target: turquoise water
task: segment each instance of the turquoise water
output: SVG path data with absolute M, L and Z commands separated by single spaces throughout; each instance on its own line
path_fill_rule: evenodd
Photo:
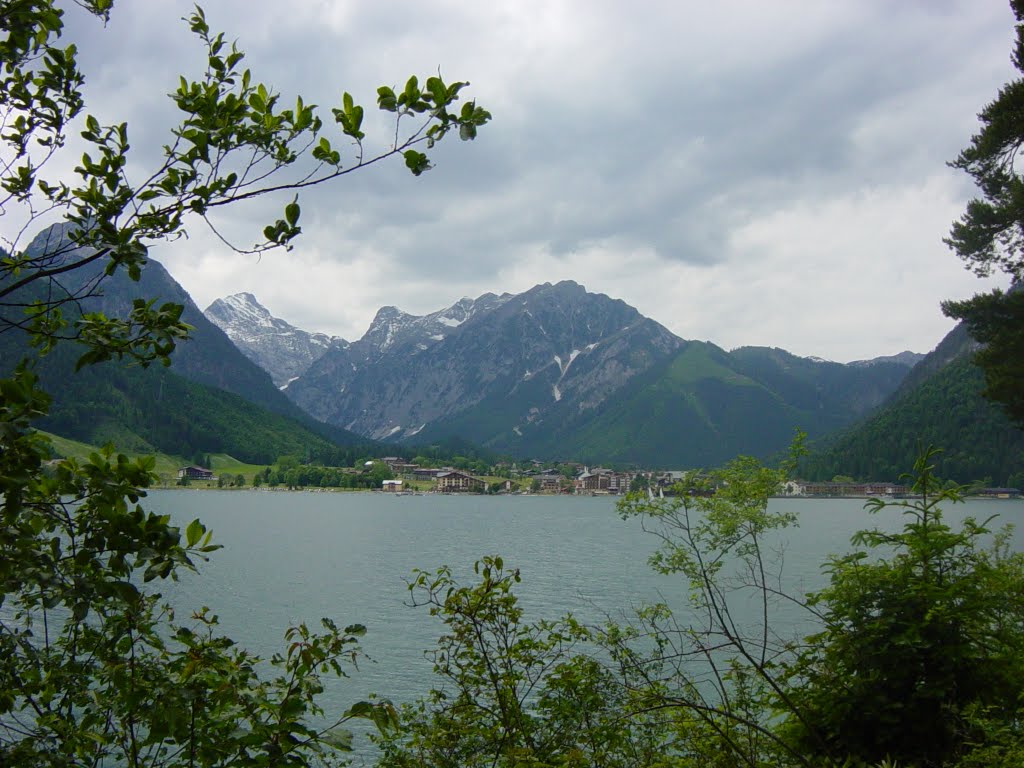
M 363 693 L 373 691 L 399 702 L 422 695 L 430 681 L 430 666 L 424 657 L 442 628 L 424 609 L 408 608 L 407 580 L 415 567 L 431 571 L 446 563 L 469 583 L 473 561 L 489 554 L 501 554 L 507 566 L 519 568 L 523 579 L 519 593 L 530 616 L 555 618 L 570 611 L 594 622 L 645 600 L 680 594 L 678 580 L 656 576 L 645 563 L 655 543 L 635 521 L 621 521 L 610 498 L 441 496 L 394 496 L 360 493 L 213 492 L 167 491 L 151 494 L 146 507 L 169 514 L 182 523 L 199 516 L 224 548 L 201 566 L 201 577 L 187 576 L 164 591 L 180 609 L 205 605 L 218 614 L 225 632 L 252 650 L 266 654 L 279 647 L 288 625 L 329 615 L 341 624 L 362 623 L 368 628 L 363 647 L 375 661 L 355 676 Z
M 445 563 L 469 582 L 473 562 L 486 554 L 501 554 L 507 566 L 519 568 L 524 579 L 519 593 L 530 618 L 555 618 L 570 611 L 586 621 L 600 621 L 606 615 L 621 617 L 644 601 L 663 600 L 679 608 L 685 604 L 685 587 L 679 578 L 655 574 L 645 563 L 658 541 L 636 519 L 620 520 L 611 497 L 390 496 L 385 494 L 347 493 L 170 490 L 153 492 L 144 504 L 151 510 L 171 514 L 182 526 L 197 516 L 213 530 L 214 540 L 225 546 L 201 567 L 201 576 L 187 575 L 163 592 L 180 611 L 206 605 L 219 615 L 225 633 L 265 657 L 282 647 L 286 627 L 301 620 L 315 625 L 321 616 L 333 617 L 339 624 L 362 623 L 369 628 L 362 645 L 373 660 L 346 680 L 331 682 L 324 698 L 328 709 L 343 708 L 373 692 L 401 703 L 424 694 L 433 681 L 426 652 L 443 629 L 424 609 L 409 608 L 406 582 L 414 568 L 432 570 Z M 783 532 L 769 543 L 783 555 L 785 585 L 809 590 L 824 583 L 819 566 L 826 554 L 846 551 L 850 534 L 863 527 L 897 525 L 898 516 L 868 517 L 858 500 L 778 500 L 771 503 L 798 513 L 800 526 Z M 1024 514 L 1024 502 L 977 501 L 947 509 L 947 517 L 999 515 L 1002 522 L 1014 522 Z M 1024 547 L 1021 531 L 1016 532 L 1015 546 Z M 773 618 L 788 621 L 783 609 Z

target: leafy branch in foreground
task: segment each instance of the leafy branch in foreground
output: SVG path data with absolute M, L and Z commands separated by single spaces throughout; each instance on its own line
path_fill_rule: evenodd
M 429 158 L 418 146 L 430 148 L 453 131 L 468 141 L 490 120 L 489 112 L 471 101 L 455 109 L 466 82 L 445 83 L 438 75 L 427 78 L 423 84 L 413 75 L 399 92 L 385 85 L 378 90 L 378 108 L 395 116 L 390 146 L 368 153 L 363 123 L 364 110 L 346 91 L 327 122 L 300 96 L 285 106 L 282 95 L 255 80 L 251 70 L 243 68 L 244 53 L 212 29 L 198 6 L 186 21 L 205 49 L 206 72 L 194 80 L 183 76 L 171 97 L 182 116 L 163 149 L 163 163 L 136 179 L 132 171 L 127 123 L 102 125 L 96 117 L 85 114 L 75 45 L 62 46 L 64 11 L 51 1 L 8 2 L 0 4 L 9 37 L 0 48 L 3 79 L 0 95 L 0 124 L 6 126 L 0 158 L 0 212 L 18 218 L 16 234 L 5 236 L 0 264 L 0 305 L 23 309 L 28 319 L 3 316 L 0 325 L 24 327 L 50 339 L 66 329 L 56 309 L 96 294 L 103 278 L 123 268 L 132 279 L 138 279 L 150 244 L 186 236 L 189 216 L 201 219 L 230 246 L 251 254 L 286 246 L 301 232 L 298 191 L 327 183 L 397 155 L 416 176 L 431 168 Z M 267 195 L 291 193 L 282 216 L 262 229 L 262 239 L 246 249 L 233 245 L 221 236 L 216 219 L 219 209 Z M 76 181 L 47 177 L 47 169 L 62 152 L 75 125 L 87 147 L 75 168 Z M 34 248 L 24 247 L 27 234 L 54 220 L 67 222 L 60 234 Z M 102 267 L 96 279 L 77 284 L 68 277 L 93 264 Z M 90 13 L 106 18 L 111 3 L 89 0 L 80 4 Z M 125 328 L 110 321 L 104 332 L 114 339 L 128 338 Z M 41 282 L 52 287 L 21 300 L 27 288 Z M 167 352 L 161 348 L 140 353 L 164 358 Z M 88 341 L 94 345 L 104 335 L 94 330 Z
M 401 730 L 382 740 L 381 766 L 401 767 L 422 766 L 658 766 L 665 748 L 657 718 L 627 717 L 630 707 L 614 674 L 587 652 L 590 632 L 570 617 L 557 621 L 527 622 L 513 590 L 520 580 L 519 571 L 507 568 L 500 557 L 485 557 L 473 566 L 478 582 L 464 586 L 444 567 L 433 573 L 417 572 L 410 586 L 414 605 L 424 606 L 444 623 L 445 631 L 432 654 L 438 684 L 423 701 L 401 709 Z
M 794 516 L 774 509 L 768 498 L 784 475 L 741 458 L 712 479 L 714 494 L 671 500 L 630 499 L 622 505 L 625 514 L 639 514 L 663 541 L 651 564 L 661 572 L 682 574 L 690 588 L 690 611 L 684 616 L 662 607 L 644 611 L 633 634 L 654 647 L 642 653 L 620 633 L 610 636 L 616 656 L 642 680 L 634 694 L 647 696 L 647 706 L 681 712 L 681 722 L 698 723 L 705 741 L 726 765 L 873 765 L 891 759 L 901 766 L 975 765 L 982 755 L 1009 759 L 1022 753 L 1019 696 L 1024 687 L 1024 555 L 1010 551 L 1008 532 L 993 533 L 987 523 L 967 518 L 957 530 L 944 521 L 941 506 L 961 500 L 958 489 L 945 489 L 932 473 L 930 450 L 915 465 L 913 499 L 868 501 L 867 511 L 899 510 L 906 520 L 901 530 L 871 529 L 853 536 L 854 552 L 827 560 L 828 587 L 805 595 L 785 587 L 781 554 L 767 534 L 795 522 Z
M 653 499 L 631 494 L 618 505 L 622 516 L 641 518 L 644 528 L 659 538 L 660 546 L 649 560 L 658 573 L 682 575 L 688 587 L 689 609 L 682 615 L 657 605 L 640 612 L 634 634 L 655 645 L 651 653 L 640 653 L 623 643 L 620 630 L 608 637 L 621 664 L 627 665 L 639 685 L 635 693 L 644 697 L 646 707 L 667 709 L 701 737 L 688 742 L 687 751 L 695 755 L 728 755 L 729 764 L 757 766 L 768 760 L 781 764 L 810 764 L 801 751 L 794 749 L 772 728 L 772 703 L 790 701 L 781 681 L 780 667 L 794 645 L 776 619 L 806 613 L 805 601 L 787 592 L 783 581 L 783 554 L 775 533 L 796 523 L 795 514 L 770 508 L 769 498 L 779 490 L 802 447 L 800 438 L 794 445 L 793 458 L 781 469 L 766 468 L 750 457 L 739 457 L 720 470 L 706 474 L 702 482 L 669 498 Z
M 932 451 L 921 455 L 914 469 L 914 499 L 890 501 L 870 500 L 867 509 L 874 514 L 890 508 L 901 512 L 905 522 L 898 532 L 876 529 L 862 531 L 853 537 L 854 552 L 829 560 L 830 585 L 809 598 L 822 617 L 822 629 L 807 638 L 796 659 L 787 666 L 787 688 L 802 721 L 788 715 L 784 732 L 802 747 L 811 750 L 807 735 L 811 726 L 832 752 L 868 761 L 890 756 L 902 764 L 932 766 L 952 764 L 985 745 L 978 716 L 1015 732 L 1020 748 L 1020 693 L 1024 688 L 1024 556 L 1011 551 L 1007 531 L 993 533 L 988 522 L 967 518 L 956 530 L 945 521 L 941 506 L 961 501 L 959 489 L 945 489 L 932 473 Z
M 244 54 L 211 29 L 200 7 L 185 20 L 201 44 L 206 68 L 197 78 L 182 77 L 171 95 L 180 117 L 155 169 L 143 170 L 130 151 L 128 124 L 104 123 L 86 112 L 76 48 L 64 21 L 67 11 L 108 20 L 113 0 L 0 0 L 0 327 L 0 333 L 24 334 L 34 348 L 31 359 L 9 360 L 0 380 L 0 764 L 16 766 L 284 766 L 342 762 L 352 739 L 341 726 L 353 718 L 369 719 L 385 732 L 395 727 L 396 713 L 386 701 L 360 702 L 341 713 L 324 713 L 317 703 L 325 675 L 341 675 L 358 657 L 363 627 L 323 620 L 320 633 L 301 625 L 288 631 L 287 650 L 264 663 L 217 633 L 215 616 L 203 608 L 187 623 L 178 622 L 154 588 L 216 550 L 209 533 L 197 520 L 181 531 L 168 518 L 143 509 L 154 460 L 132 461 L 108 447 L 83 461 L 51 462 L 49 442 L 33 429 L 52 402 L 33 371 L 37 359 L 69 340 L 83 344 L 78 369 L 106 360 L 165 364 L 191 328 L 181 320 L 182 307 L 141 297 L 114 316 L 91 311 L 87 303 L 118 270 L 139 281 L 151 245 L 188 236 L 189 226 L 202 221 L 219 234 L 219 212 L 269 194 L 285 198 L 283 212 L 245 253 L 287 247 L 301 231 L 298 192 L 399 156 L 416 176 L 431 167 L 425 152 L 451 132 L 470 140 L 491 116 L 473 102 L 456 107 L 465 83 L 410 77 L 401 93 L 380 88 L 377 105 L 394 118 L 393 142 L 370 152 L 363 129 L 364 110 L 345 92 L 327 122 L 299 96 L 290 104 L 242 67 Z
M 974 339 L 986 346 L 974 361 L 985 372 L 986 384 L 985 396 L 1003 406 L 1010 417 L 1018 426 L 1024 426 L 1024 396 L 1021 385 L 1021 350 L 1024 346 L 1024 315 L 1019 288 L 1024 272 L 1024 183 L 1019 168 L 1024 137 L 1024 80 L 1018 77 L 1001 88 L 996 98 L 978 114 L 981 127 L 951 166 L 970 174 L 981 195 L 968 203 L 962 217 L 952 224 L 950 234 L 944 241 L 975 274 L 983 277 L 1001 271 L 1013 279 L 1013 287 L 1007 292 L 997 290 L 962 301 L 943 302 L 943 313 L 966 322 Z M 1024 73 L 1024 1 L 1010 0 L 1015 20 L 1015 41 L 1012 60 L 1017 71 Z
M 315 697 L 323 690 L 322 673 L 345 674 L 342 664 L 355 662 L 364 628 L 354 625 L 342 629 L 325 618 L 320 635 L 301 625 L 288 631 L 288 650 L 269 661 L 276 674 L 268 678 L 260 674 L 260 660 L 215 633 L 217 618 L 204 609 L 192 616 L 192 627 L 175 622 L 173 614 L 145 584 L 167 579 L 218 549 L 204 525 L 195 520 L 181 533 L 166 517 L 145 512 L 140 503 L 152 478 L 153 459 L 132 461 L 107 449 L 81 462 L 65 459 L 43 473 L 49 445 L 27 426 L 47 405 L 26 370 L 0 383 L 0 586 L 0 754 L 5 765 L 102 765 L 112 760 L 123 765 L 305 765 L 314 760 L 331 761 L 351 740 L 338 728 L 350 718 L 368 718 L 386 730 L 393 727 L 396 715 L 387 701 L 357 703 L 326 728 L 310 726 L 310 717 L 325 719 Z

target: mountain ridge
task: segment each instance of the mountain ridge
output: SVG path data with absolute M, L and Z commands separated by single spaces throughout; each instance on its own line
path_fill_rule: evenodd
M 895 480 L 910 468 L 923 450 L 930 447 L 941 450 L 931 458 L 937 477 L 962 483 L 1005 484 L 1024 488 L 1024 432 L 1013 425 L 998 406 L 983 397 L 984 376 L 970 359 L 978 346 L 962 322 L 952 329 L 911 371 L 885 402 L 864 418 L 828 436 L 803 465 L 810 479 L 827 480 L 837 474 L 869 479 Z
M 676 337 L 623 302 L 588 292 L 574 281 L 541 284 L 519 295 L 489 293 L 419 317 L 387 309 L 380 311 L 365 336 L 345 350 L 331 350 L 285 391 L 294 401 L 319 418 L 369 436 L 413 438 L 433 423 L 501 399 L 504 411 L 513 402 L 523 407 L 503 415 L 501 430 L 527 429 L 539 414 L 564 397 L 579 396 L 582 408 L 602 399 L 611 379 L 627 378 L 636 370 L 622 365 L 599 366 L 606 350 L 628 336 L 667 353 L 679 345 Z M 466 438 L 487 443 L 487 430 L 477 430 Z M 522 395 L 527 390 L 532 401 L 527 404 Z
M 276 386 L 282 388 L 302 374 L 333 345 L 345 346 L 349 343 L 343 339 L 321 333 L 304 331 L 273 315 L 251 293 L 242 292 L 216 299 L 203 312 L 204 316 L 223 331 L 246 356 L 268 373 Z
M 130 279 L 123 269 L 104 277 L 105 264 L 101 261 L 81 267 L 63 276 L 61 282 L 50 287 L 30 286 L 21 291 L 19 301 L 31 302 L 33 290 L 47 290 L 74 295 L 84 289 L 90 296 L 68 305 L 67 320 L 73 322 L 75 313 L 99 311 L 110 316 L 126 317 L 135 298 L 183 305 L 181 319 L 192 327 L 188 339 L 178 343 L 171 357 L 170 373 L 204 388 L 202 395 L 197 389 L 175 385 L 171 388 L 182 396 L 175 406 L 188 412 L 190 398 L 201 399 L 212 413 L 218 395 L 207 390 L 229 393 L 289 421 L 328 446 L 367 445 L 367 439 L 316 421 L 277 390 L 266 371 L 248 359 L 220 329 L 207 320 L 188 294 L 159 261 L 149 255 L 137 282 Z M 65 420 L 71 425 L 96 421 L 87 403 L 108 411 L 109 401 L 121 403 L 125 412 L 159 411 L 161 387 L 149 402 L 136 402 L 128 391 L 149 392 L 149 386 L 139 383 L 150 374 L 135 367 L 122 375 L 123 365 L 113 362 L 83 369 L 82 375 L 73 375 L 76 346 L 68 342 L 40 359 L 38 366 L 52 388 L 58 387 L 62 394 L 84 387 L 77 397 L 60 397 L 56 406 L 78 412 Z M 26 250 L 58 254 L 53 258 L 68 261 L 87 255 L 67 241 L 67 225 L 56 224 L 38 233 Z M 17 333 L 2 338 L 5 362 L 16 361 L 27 353 L 26 339 Z M 238 408 L 225 400 L 224 409 L 244 415 L 238 418 L 258 419 L 258 412 L 252 408 Z M 290 437 L 282 443 L 291 449 L 301 441 Z M 205 427 L 197 423 L 192 431 L 199 434 Z M 177 421 L 177 414 L 168 414 L 168 420 Z M 263 429 L 254 425 L 255 432 Z
M 490 450 L 517 456 L 569 454 L 600 460 L 710 463 L 730 458 L 738 452 L 768 455 L 781 448 L 797 425 L 816 435 L 851 422 L 886 397 L 909 370 L 907 354 L 844 364 L 798 357 L 778 348 L 743 347 L 727 352 L 709 343 L 684 341 L 621 300 L 591 292 L 574 281 L 539 284 L 519 295 L 486 293 L 475 299 L 465 298 L 432 313 L 415 316 L 393 306 L 381 307 L 361 339 L 332 346 L 282 391 L 314 417 L 373 439 L 409 442 L 467 439 Z M 644 449 L 645 435 L 639 425 L 653 412 L 661 414 L 647 427 L 660 436 L 655 451 Z M 608 445 L 608 434 L 620 435 L 615 446 Z M 668 424 L 682 431 L 673 436 Z M 692 348 L 679 362 L 674 358 Z

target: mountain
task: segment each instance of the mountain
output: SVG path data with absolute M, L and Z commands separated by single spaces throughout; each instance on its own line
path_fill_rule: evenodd
M 672 353 L 682 341 L 620 300 L 589 292 L 572 281 L 552 285 L 547 283 L 515 296 L 486 294 L 474 300 L 467 298 L 427 316 L 412 316 L 393 307 L 381 308 L 364 337 L 345 348 L 333 348 L 284 391 L 305 409 L 318 418 L 368 436 L 436 440 L 455 435 L 491 447 L 506 448 L 500 437 L 511 440 L 596 406 L 629 379 Z
M 794 356 L 781 349 L 747 347 L 728 352 L 708 343 L 684 341 L 622 301 L 591 293 L 573 281 L 539 285 L 521 294 L 486 294 L 419 317 L 392 307 L 381 308 L 364 337 L 353 343 L 308 334 L 273 316 L 249 293 L 215 301 L 208 311 L 239 338 L 249 340 L 269 358 L 299 366 L 319 354 L 306 371 L 280 391 L 270 377 L 205 316 L 158 262 L 150 260 L 137 283 L 119 273 L 102 283 L 102 295 L 84 301 L 81 310 L 123 315 L 136 296 L 184 305 L 183 319 L 192 325 L 191 339 L 176 350 L 169 373 L 94 368 L 72 377 L 73 348 L 66 347 L 39 365 L 51 388 L 62 390 L 50 428 L 94 442 L 105 434 L 177 453 L 197 444 L 203 451 L 248 452 L 249 457 L 299 452 L 324 456 L 330 444 L 350 446 L 381 438 L 421 445 L 445 445 L 457 440 L 509 455 L 679 467 L 720 464 L 740 452 L 766 457 L 785 447 L 797 426 L 815 437 L 851 423 L 894 392 L 908 370 L 902 361 L 877 360 L 849 366 Z M 278 421 L 224 398 L 224 389 L 289 421 L 327 443 L 307 437 L 275 438 Z M 99 278 L 100 266 L 74 271 L 64 286 L 72 291 Z
M 509 455 L 668 466 L 717 464 L 741 452 L 767 456 L 786 446 L 797 426 L 816 436 L 849 423 L 886 399 L 910 369 L 901 362 L 879 360 L 870 365 L 852 366 L 796 357 L 781 350 L 745 347 L 729 353 L 711 344 L 684 341 L 624 303 L 570 282 L 544 284 L 518 295 L 484 294 L 426 316 L 413 316 L 393 307 L 382 307 L 362 340 L 330 349 L 284 392 L 315 417 L 374 438 L 428 443 L 456 436 Z
M 852 361 L 848 365 L 855 366 L 868 366 L 880 363 L 897 363 L 911 368 L 923 359 L 925 355 L 921 353 L 917 353 L 910 351 L 904 351 L 895 355 L 887 356 L 882 356 L 865 360 Z
M 998 407 L 981 396 L 984 383 L 982 371 L 971 363 L 971 356 L 978 346 L 961 323 L 917 364 L 887 401 L 874 413 L 845 430 L 836 434 L 806 462 L 805 470 L 810 479 L 829 479 L 838 474 L 873 480 L 896 480 L 902 473 L 909 472 L 919 452 L 930 446 L 943 450 L 933 460 L 938 477 L 964 483 L 980 481 L 987 485 L 1024 486 L 1024 432 L 1014 426 Z
M 557 435 L 567 453 L 588 461 L 635 463 L 648 466 L 717 466 L 742 453 L 765 459 L 786 448 L 798 427 L 814 438 L 853 421 L 884 400 L 907 374 L 907 367 L 896 362 L 861 368 L 796 356 L 779 349 L 746 347 L 727 352 L 711 343 L 687 341 L 672 358 L 636 379 L 570 433 Z M 556 449 L 553 441 L 542 447 L 542 453 Z
M 213 301 L 204 311 L 206 318 L 223 330 L 239 350 L 270 375 L 275 385 L 282 388 L 302 374 L 332 346 L 346 347 L 348 343 L 343 339 L 301 330 L 274 316 L 250 293 L 239 293 Z
M 109 315 L 125 316 L 136 297 L 183 304 L 182 319 L 193 327 L 188 341 L 179 344 L 172 357 L 170 372 L 128 367 L 116 361 L 74 372 L 74 362 L 83 349 L 69 343 L 59 345 L 35 366 L 47 389 L 57 395 L 47 427 L 54 431 L 92 442 L 104 442 L 103 437 L 129 437 L 170 453 L 181 453 L 168 441 L 171 428 L 162 430 L 159 424 L 177 425 L 177 446 L 194 444 L 203 451 L 217 451 L 208 441 L 215 438 L 222 449 L 230 443 L 242 459 L 248 444 L 248 456 L 274 457 L 286 453 L 323 453 L 338 446 L 366 445 L 369 441 L 333 426 L 318 423 L 284 396 L 261 368 L 244 356 L 221 330 L 208 321 L 188 295 L 159 262 L 149 259 L 138 281 L 131 281 L 122 270 L 100 282 L 98 291 L 89 289 L 98 282 L 105 264 L 88 265 L 63 275 L 61 284 L 29 286 L 17 294 L 16 304 L 34 299 L 33 291 L 53 290 L 76 294 L 81 288 L 94 295 L 64 309 L 66 320 L 73 321 L 75 312 L 103 312 Z M 0 357 L 5 373 L 23 356 L 34 357 L 21 333 L 0 334 Z M 59 224 L 40 233 L 29 246 L 28 252 L 50 250 L 64 235 L 65 229 Z M 224 443 L 225 432 L 238 432 L 236 441 Z M 232 429 L 226 430 L 224 420 L 234 414 Z M 76 250 L 61 258 L 76 259 Z
M 360 455 L 374 452 L 365 439 L 361 445 L 341 446 L 294 419 L 271 412 L 227 391 L 190 381 L 159 365 L 143 369 L 110 362 L 86 367 L 73 374 L 73 355 L 61 354 L 71 350 L 65 349 L 57 350 L 38 367 L 44 389 L 61 394 L 51 406 L 49 415 L 37 423 L 41 429 L 94 444 L 114 443 L 118 450 L 136 453 L 161 452 L 190 459 L 197 454 L 226 453 L 245 463 L 270 464 L 282 455 L 292 455 L 333 464 L 349 464 Z

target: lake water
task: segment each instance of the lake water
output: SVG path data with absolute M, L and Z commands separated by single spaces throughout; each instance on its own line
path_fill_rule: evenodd
M 523 580 L 519 593 L 530 619 L 556 618 L 570 611 L 590 622 L 607 615 L 620 616 L 644 601 L 663 600 L 678 607 L 685 603 L 685 586 L 680 578 L 655 574 L 645 563 L 658 542 L 634 519 L 622 521 L 616 512 L 614 499 L 606 497 L 394 496 L 378 493 L 345 493 L 169 490 L 153 492 L 145 502 L 147 509 L 171 515 L 182 527 L 197 516 L 213 531 L 215 541 L 225 546 L 201 567 L 201 576 L 185 575 L 179 584 L 163 587 L 165 594 L 181 611 L 205 605 L 220 616 L 223 632 L 264 657 L 282 648 L 285 628 L 302 620 L 314 626 L 325 615 L 341 624 L 362 623 L 369 629 L 362 644 L 375 663 L 364 665 L 348 680 L 330 683 L 325 700 L 329 709 L 346 706 L 372 692 L 401 703 L 422 696 L 433 681 L 425 651 L 432 647 L 443 627 L 423 609 L 408 608 L 405 581 L 416 567 L 430 571 L 445 563 L 470 584 L 472 563 L 486 554 L 501 554 L 507 566 L 520 568 Z M 775 544 L 784 547 L 788 585 L 812 589 L 824 583 L 819 567 L 826 554 L 846 551 L 851 533 L 864 527 L 898 525 L 898 516 L 869 517 L 860 500 L 772 500 L 799 515 L 799 526 L 782 532 Z M 974 501 L 946 509 L 947 519 L 999 515 L 1000 522 L 1016 523 L 1024 514 L 1024 501 Z M 1015 547 L 1024 548 L 1024 531 L 1015 531 Z

